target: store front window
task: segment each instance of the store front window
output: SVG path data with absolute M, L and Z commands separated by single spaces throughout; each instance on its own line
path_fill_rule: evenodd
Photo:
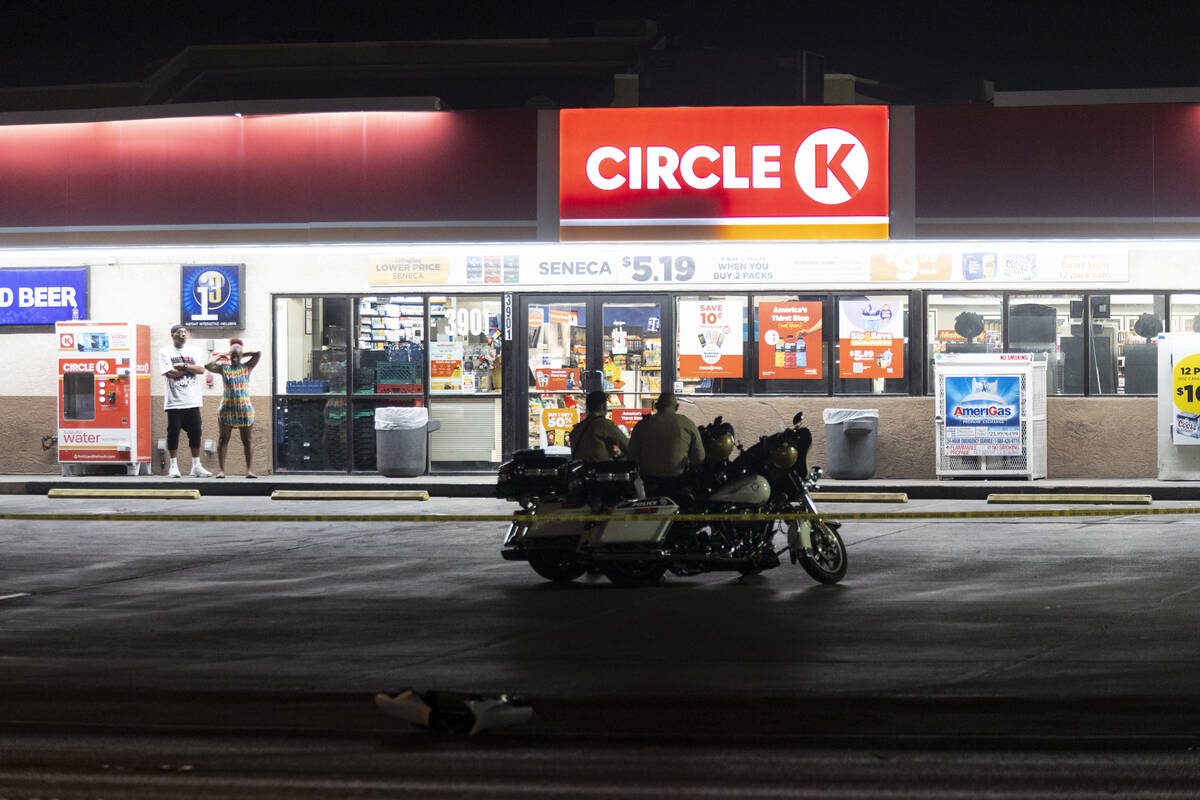
M 747 297 L 739 295 L 677 296 L 675 303 L 676 337 L 676 380 L 684 394 L 746 394 L 749 386 L 747 367 L 751 362 L 747 332 Z
M 587 301 L 529 304 L 527 311 L 527 392 L 529 400 L 528 447 L 540 447 L 554 453 L 569 453 L 568 432 L 583 416 L 584 402 L 582 383 L 588 366 L 587 351 Z
M 790 295 L 756 295 L 754 299 L 754 349 L 757 362 L 754 389 L 755 394 L 824 394 L 828 393 L 829 377 L 824 298 L 816 296 Z
M 926 348 L 927 386 L 934 387 L 933 367 L 937 354 L 984 353 L 1003 353 L 1003 295 L 929 293 L 926 300 Z
M 426 402 L 424 341 L 425 299 L 419 296 L 317 296 L 275 298 L 275 470 L 279 472 L 300 471 L 375 471 L 376 465 L 374 414 L 378 406 L 424 406 Z
M 1171 316 L 1169 330 L 1173 332 L 1200 332 L 1200 294 L 1190 293 L 1178 293 L 1170 295 L 1170 302 Z
M 502 424 L 501 403 L 502 381 L 501 358 L 502 304 L 500 296 L 430 296 L 429 301 L 428 366 L 431 419 L 440 422 L 440 431 L 431 441 L 430 459 L 434 468 L 455 469 L 489 468 L 500 463 L 502 452 Z
M 908 367 L 909 298 L 906 294 L 845 296 L 837 298 L 837 340 L 834 348 L 836 371 L 835 392 L 847 394 L 879 394 L 908 393 L 910 382 Z
M 1008 333 L 1008 352 L 1033 354 L 1034 359 L 1047 362 L 1047 393 L 1053 395 L 1080 395 L 1084 393 L 1085 367 L 1083 348 L 1083 297 L 1079 295 L 1022 295 L 1010 296 L 1006 325 Z M 1112 385 L 1115 379 L 1109 374 L 1108 386 Z M 1096 385 L 1103 386 L 1105 382 L 1101 381 Z
M 1095 365 L 1094 373 L 1101 379 L 1089 387 L 1090 394 L 1111 394 L 1144 395 L 1157 393 L 1157 335 L 1165 330 L 1166 312 L 1166 295 L 1140 294 L 1116 294 L 1112 295 L 1090 295 L 1089 300 L 1091 323 L 1091 358 Z M 1107 355 L 1113 353 L 1115 380 L 1110 384 L 1104 379 L 1109 368 Z

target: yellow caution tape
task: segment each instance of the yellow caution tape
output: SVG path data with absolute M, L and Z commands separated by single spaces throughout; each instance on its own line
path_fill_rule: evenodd
M 360 523 L 397 522 L 532 522 L 544 523 L 562 521 L 601 522 L 618 517 L 624 520 L 642 521 L 637 514 L 490 514 L 229 514 L 161 513 L 1 513 L 0 520 L 25 521 L 213 522 L 218 523 L 257 522 L 337 522 Z M 669 518 L 674 521 L 713 521 L 746 522 L 797 519 L 871 520 L 976 519 L 986 518 L 1015 519 L 1071 517 L 1106 517 L 1144 515 L 1177 515 L 1200 514 L 1199 505 L 1194 507 L 1052 509 L 894 512 L 743 514 L 676 514 Z M 647 522 L 660 518 L 644 515 Z

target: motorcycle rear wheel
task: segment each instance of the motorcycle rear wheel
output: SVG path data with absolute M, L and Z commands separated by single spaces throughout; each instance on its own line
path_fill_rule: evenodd
M 540 576 L 556 583 L 569 583 L 584 574 L 588 569 L 579 563 L 570 552 L 558 552 L 530 553 L 528 561 L 530 567 Z
M 813 579 L 824 584 L 834 584 L 840 581 L 846 573 L 848 560 L 845 546 L 838 532 L 821 520 L 815 520 L 811 533 L 813 548 L 813 556 L 800 555 L 800 564 Z
M 601 564 L 601 570 L 608 580 L 617 586 L 628 587 L 647 586 L 657 584 L 662 578 L 667 568 L 666 564 L 654 561 L 621 561 Z

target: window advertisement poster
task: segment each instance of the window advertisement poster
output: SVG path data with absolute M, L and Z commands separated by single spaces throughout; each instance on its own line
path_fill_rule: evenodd
M 679 377 L 684 378 L 740 378 L 743 374 L 743 323 L 745 312 L 745 298 L 724 298 L 709 300 L 680 300 L 678 305 L 679 353 Z
M 449 392 L 458 392 L 463 390 L 463 344 L 459 342 L 429 342 L 430 371 L 430 393 Z
M 902 378 L 904 374 L 903 359 L 904 307 L 907 298 L 902 295 L 839 299 L 839 378 Z
M 88 267 L 73 268 L 10 268 L 0 269 L 0 325 L 50 325 L 58 322 L 87 317 Z
M 790 301 L 786 302 L 763 302 L 758 305 L 758 320 L 759 340 L 758 345 L 759 379 L 822 379 L 821 347 L 822 343 L 822 303 L 818 301 Z
M 189 328 L 224 328 L 243 329 L 244 287 L 245 264 L 229 265 L 183 265 L 181 269 L 181 322 Z
M 1172 353 L 1171 384 L 1170 388 L 1174 414 L 1172 429 L 1172 443 L 1176 445 L 1200 445 L 1200 353 L 1194 351 L 1197 344 L 1188 337 L 1175 340 L 1171 343 L 1176 345 Z
M 951 456 L 1020 456 L 1022 452 L 1020 401 L 1020 376 L 946 376 L 945 381 L 945 452 Z
M 534 370 L 536 387 L 540 391 L 571 391 L 580 389 L 580 379 L 579 370 L 574 368 L 555 368 L 539 367 Z
M 539 432 L 540 446 L 548 452 L 554 452 L 550 448 L 565 448 L 568 452 L 570 448 L 569 437 L 569 432 L 579 421 L 579 410 L 575 407 L 568 408 L 543 408 L 541 414 L 541 428 Z M 564 452 L 560 449 L 556 452 Z
M 651 414 L 654 409 L 646 408 L 635 408 L 631 409 L 615 408 L 610 410 L 609 417 L 627 437 L 631 434 L 633 428 L 643 417 Z

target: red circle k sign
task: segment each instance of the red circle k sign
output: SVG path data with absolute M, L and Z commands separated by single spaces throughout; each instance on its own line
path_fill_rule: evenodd
M 560 112 L 560 217 L 564 239 L 617 238 L 635 229 L 653 228 L 694 238 L 885 238 L 887 234 L 888 196 L 887 108 L 880 106 L 829 107 L 589 109 Z

